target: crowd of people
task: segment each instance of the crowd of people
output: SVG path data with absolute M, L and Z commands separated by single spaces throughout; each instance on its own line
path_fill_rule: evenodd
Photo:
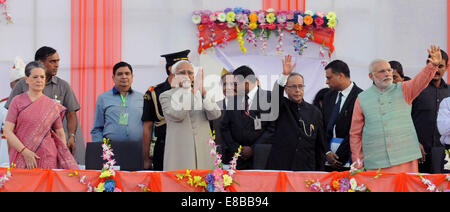
M 258 169 L 303 171 L 347 171 L 353 163 L 355 168 L 364 168 L 369 171 L 443 173 L 445 150 L 450 149 L 450 90 L 443 77 L 449 65 L 447 53 L 434 45 L 428 51 L 429 56 L 424 69 L 412 79 L 406 76 L 400 62 L 377 59 L 370 63 L 368 77 L 374 82 L 367 90 L 363 90 L 351 80 L 350 69 L 344 61 L 334 60 L 325 67 L 327 87 L 318 92 L 312 105 L 304 100 L 305 78 L 294 70 L 298 64 L 294 64 L 290 55 L 285 56 L 280 65 L 280 75 L 272 90 L 268 91 L 261 88 L 253 70 L 245 65 L 229 71 L 222 70 L 221 83 L 224 99 L 217 102 L 204 86 L 204 73 L 202 69 L 195 73 L 195 67 L 189 60 L 189 50 L 163 55 L 166 60 L 167 79 L 159 85 L 151 86 L 145 94 L 132 89 L 134 75 L 132 66 L 125 62 L 118 62 L 112 69 L 114 86 L 109 90 L 98 96 L 91 133 L 93 142 L 102 142 L 104 138 L 117 142 L 138 142 L 142 143 L 143 169 L 162 171 L 182 169 L 210 169 L 215 165 L 207 142 L 212 131 L 223 161 L 226 165 L 240 148 L 241 153 L 236 166 L 241 170 Z M 75 116 L 80 107 L 69 84 L 56 76 L 59 65 L 59 54 L 51 47 L 42 47 L 36 53 L 35 61 L 29 63 L 22 69 L 16 67 L 11 75 L 12 90 L 10 97 L 4 100 L 7 111 L 3 129 L 9 148 L 9 160 L 19 168 L 76 169 L 78 160 L 74 155 L 80 142 L 76 135 L 79 127 Z

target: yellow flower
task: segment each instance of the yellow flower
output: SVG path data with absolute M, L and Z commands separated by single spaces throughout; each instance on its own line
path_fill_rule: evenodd
M 236 14 L 233 12 L 231 11 L 227 13 L 227 17 L 226 18 L 227 22 L 234 22 L 235 20 Z
M 329 19 L 327 24 L 329 28 L 333 28 L 332 29 L 336 27 L 337 23 L 336 19 Z
M 276 19 L 276 17 L 274 13 L 269 13 L 268 15 L 267 13 L 266 19 L 268 23 L 274 23 Z
M 249 28 L 252 30 L 256 29 L 258 26 L 259 25 L 255 22 L 251 22 L 249 25 Z
M 334 12 L 329 12 L 326 17 L 328 20 L 335 19 L 336 19 L 336 15 L 337 16 Z
M 190 176 L 187 182 L 188 185 L 193 186 L 194 184 L 193 178 L 191 177 Z
M 195 188 L 196 187 L 200 185 L 202 181 L 202 177 L 198 176 L 194 176 L 193 181 L 193 183 L 195 184 Z
M 226 186 L 230 186 L 231 185 L 233 180 L 232 179 L 230 176 L 225 174 L 224 176 L 223 174 L 224 185 Z
M 109 170 L 105 171 L 104 170 L 101 174 L 99 178 L 107 178 L 112 176 L 114 174 Z
M 106 184 L 104 183 L 99 183 L 97 187 L 96 189 L 95 187 L 95 191 L 98 192 L 103 192 L 105 189 L 104 185 Z
M 354 190 L 350 189 L 349 188 L 348 192 L 356 192 Z

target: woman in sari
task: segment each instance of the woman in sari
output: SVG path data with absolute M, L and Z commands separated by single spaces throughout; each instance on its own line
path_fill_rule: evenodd
M 42 93 L 46 84 L 45 81 L 45 66 L 39 62 L 31 62 L 25 67 L 26 82 L 29 86 L 29 91 L 17 96 L 12 101 L 7 116 L 4 127 L 4 131 L 10 148 L 9 150 L 10 162 L 15 164 L 16 168 L 26 168 L 31 169 L 35 168 L 48 169 L 78 169 L 78 165 L 69 151 L 66 145 L 65 136 L 62 121 L 66 108 Z

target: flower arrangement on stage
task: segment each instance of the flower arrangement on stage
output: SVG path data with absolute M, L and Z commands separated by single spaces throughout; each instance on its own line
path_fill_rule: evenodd
M 224 43 L 228 42 L 230 31 L 235 29 L 235 38 L 239 39 L 240 46 L 241 50 L 245 53 L 244 41 L 243 37 L 247 35 L 247 41 L 255 47 L 258 47 L 258 39 L 262 42 L 260 47 L 263 53 L 267 45 L 267 41 L 273 33 L 278 37 L 277 54 L 281 55 L 282 53 L 284 30 L 303 37 L 309 40 L 313 35 L 305 36 L 316 31 L 320 31 L 321 36 L 327 37 L 329 35 L 334 38 L 334 30 L 338 22 L 336 14 L 333 12 L 326 13 L 320 12 L 315 13 L 309 10 L 305 12 L 301 11 L 277 11 L 273 9 L 254 11 L 237 7 L 236 9 L 228 8 L 222 11 L 212 11 L 208 10 L 194 11 L 192 16 L 192 20 L 194 24 L 198 25 L 200 33 L 198 34 L 200 43 L 199 53 L 204 52 L 205 49 L 219 46 L 224 48 Z M 222 34 L 228 34 L 226 39 Z M 327 44 L 332 46 L 332 42 Z
M 105 138 L 104 138 L 102 146 L 103 152 L 102 158 L 107 161 L 103 166 L 101 173 L 99 177 L 99 183 L 95 187 L 90 183 L 86 183 L 86 176 L 82 176 L 80 179 L 80 182 L 88 187 L 88 192 L 121 192 L 121 190 L 116 186 L 114 164 L 115 166 L 116 162 L 112 157 L 114 156 L 113 150 L 109 144 L 110 140 Z M 78 172 L 76 171 L 68 175 L 71 177 L 74 176 L 78 176 Z
M 210 152 L 211 156 L 215 158 L 215 165 L 213 170 L 204 177 L 200 176 L 192 176 L 192 170 L 186 170 L 186 174 L 177 174 L 176 176 L 178 181 L 182 181 L 185 180 L 187 184 L 193 187 L 198 188 L 202 188 L 203 191 L 212 192 L 227 192 L 229 187 L 234 183 L 240 185 L 235 181 L 233 180 L 233 176 L 236 171 L 237 160 L 240 155 L 242 147 L 240 146 L 237 153 L 235 153 L 230 163 L 230 168 L 228 171 L 224 170 L 224 165 L 222 162 L 222 155 L 217 153 L 217 148 L 215 142 L 215 137 L 214 132 L 210 132 L 210 139 L 208 142 L 211 147 L 211 151 Z
M 358 183 L 355 178 L 342 178 L 339 180 L 337 179 L 332 181 L 331 184 L 332 185 L 328 184 L 323 185 L 318 181 L 310 180 L 306 180 L 306 187 L 312 191 L 315 192 L 370 192 L 370 190 L 366 185 L 362 184 L 358 184 Z
M 13 21 L 12 18 L 8 11 L 8 7 L 6 3 L 8 1 L 6 0 L 0 0 L 0 8 L 3 8 L 4 12 L 1 13 L 4 15 L 7 22 L 7 23 L 11 23 L 12 25 Z
M 371 192 L 367 186 L 363 184 L 359 184 L 353 176 L 357 175 L 359 173 L 364 171 L 364 168 L 356 168 L 356 166 L 361 167 L 362 164 L 359 160 L 351 165 L 351 168 L 349 173 L 349 177 L 343 177 L 340 179 L 335 179 L 331 181 L 331 184 L 323 184 L 317 180 L 306 180 L 306 186 L 310 191 L 315 192 Z M 380 178 L 378 177 L 381 176 L 381 169 L 378 169 L 376 177 L 375 175 L 374 179 Z

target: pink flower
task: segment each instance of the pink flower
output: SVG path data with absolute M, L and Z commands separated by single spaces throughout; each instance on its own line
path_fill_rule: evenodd
M 202 20 L 203 25 L 204 24 L 208 24 L 210 22 L 210 18 L 209 15 L 205 14 L 204 13 L 201 17 L 203 18 L 201 18 Z
M 319 27 L 323 25 L 324 23 L 324 19 L 321 17 L 316 17 L 315 19 L 315 23 L 317 27 Z
M 303 16 L 299 15 L 298 15 L 297 19 L 298 17 L 298 23 L 300 26 L 304 24 L 304 20 Z
M 266 15 L 262 12 L 258 14 L 258 21 L 260 24 L 264 24 L 266 20 L 265 16 Z
M 293 11 L 289 11 L 287 14 L 287 19 L 290 20 L 294 19 L 294 12 Z

